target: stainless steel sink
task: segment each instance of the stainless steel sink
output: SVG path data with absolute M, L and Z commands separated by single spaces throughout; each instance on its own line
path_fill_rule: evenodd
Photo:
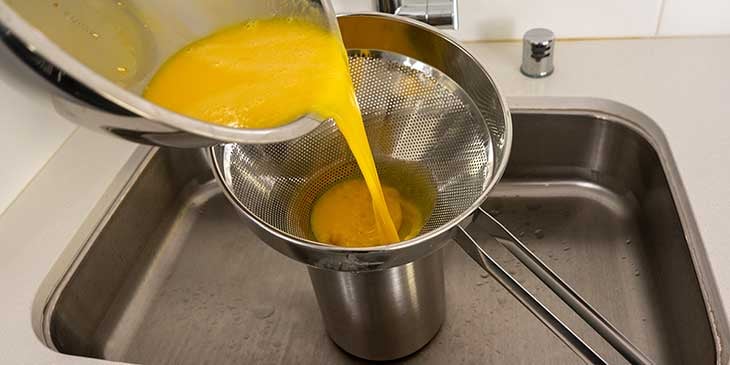
M 83 251 L 61 279 L 43 313 L 45 337 L 50 347 L 67 354 L 144 364 L 308 363 L 325 364 L 362 362 L 338 349 L 326 336 L 305 268 L 272 250 L 256 238 L 235 213 L 218 188 L 200 151 L 151 149 L 113 205 L 100 214 L 89 218 L 96 228 L 85 240 Z M 666 143 L 655 125 L 639 112 L 613 103 L 571 101 L 553 107 L 519 108 L 513 112 L 515 131 L 513 152 L 505 177 L 485 206 L 526 241 L 531 248 L 658 364 L 711 364 L 726 361 L 727 329 L 711 283 L 704 273 L 705 257 Z M 490 278 L 486 277 L 455 244 L 445 248 L 447 312 L 445 325 L 428 346 L 402 361 L 408 363 L 455 363 L 561 364 L 580 363 L 579 359 Z M 612 363 L 625 362 L 503 249 L 495 246 L 490 249 L 495 258 Z M 477 237 L 485 233 L 472 225 Z

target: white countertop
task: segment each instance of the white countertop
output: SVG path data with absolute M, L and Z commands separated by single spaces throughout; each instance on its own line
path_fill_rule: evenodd
M 505 94 L 511 97 L 536 96 L 569 96 L 605 98 L 626 104 L 645 113 L 657 123 L 666 135 L 693 212 L 725 312 L 730 313 L 730 226 L 725 220 L 730 214 L 730 76 L 727 67 L 730 56 L 730 37 L 709 38 L 642 39 L 558 42 L 555 53 L 556 72 L 546 79 L 528 79 L 518 72 L 522 46 L 519 42 L 497 43 L 472 43 L 467 45 L 481 61 L 485 63 Z M 109 200 L 120 187 L 109 185 L 134 153 L 135 145 L 81 129 L 76 129 L 0 217 L 0 292 L 5 292 L 0 307 L 0 364 L 67 364 L 100 363 L 100 360 L 86 359 L 59 354 L 45 347 L 36 332 L 40 329 L 42 307 L 46 300 L 44 288 L 54 286 L 57 275 L 48 275 L 52 271 L 63 270 L 76 253 L 77 247 L 68 247 L 73 237 L 90 228 L 82 224 L 100 200 Z M 44 101 L 37 105 L 41 110 L 36 113 L 21 113 L 10 108 L 3 111 L 6 118 L 16 112 L 18 118 L 43 118 L 51 104 Z M 0 94 L 3 98 L 13 91 L 0 87 Z M 11 188 L 2 183 L 0 194 Z

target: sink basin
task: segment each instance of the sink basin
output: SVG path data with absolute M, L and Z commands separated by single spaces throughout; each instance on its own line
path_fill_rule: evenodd
M 111 206 L 88 218 L 96 228 L 89 237 L 81 237 L 83 250 L 66 270 L 44 308 L 44 337 L 49 347 L 65 354 L 144 364 L 223 364 L 362 363 L 339 349 L 327 338 L 305 267 L 272 250 L 254 236 L 222 195 L 200 151 L 142 148 L 148 154 L 129 176 L 118 177 L 130 180 Z M 702 272 L 706 260 L 664 137 L 650 120 L 632 109 L 611 102 L 569 101 L 514 109 L 514 145 L 506 175 L 484 205 L 654 361 L 658 364 L 711 364 L 728 361 L 718 349 L 726 347 L 727 333 L 714 292 L 714 286 Z M 579 359 L 491 278 L 487 277 L 454 243 L 444 249 L 447 310 L 446 323 L 427 347 L 402 361 L 409 363 L 582 363 Z M 488 247 L 492 256 L 612 364 L 626 362 L 501 247 Z M 474 224 L 469 228 L 478 237 L 486 233 Z

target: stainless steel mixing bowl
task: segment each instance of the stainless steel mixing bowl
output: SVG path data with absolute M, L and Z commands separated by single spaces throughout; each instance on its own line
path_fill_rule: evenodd
M 237 129 L 208 123 L 181 115 L 151 103 L 140 96 L 143 89 L 162 63 L 184 46 L 218 29 L 250 19 L 277 16 L 303 17 L 336 33 L 337 28 L 333 10 L 328 0 L 291 1 L 287 0 L 217 0 L 174 2 L 163 0 L 126 0 L 122 1 L 76 0 L 71 1 L 23 0 L 1 0 L 0 5 L 0 39 L 15 55 L 38 74 L 38 78 L 23 81 L 52 92 L 57 111 L 72 122 L 139 143 L 179 147 L 202 147 L 225 141 L 244 143 L 271 143 L 292 139 L 307 133 L 319 125 L 318 116 L 306 115 L 282 127 L 265 129 Z

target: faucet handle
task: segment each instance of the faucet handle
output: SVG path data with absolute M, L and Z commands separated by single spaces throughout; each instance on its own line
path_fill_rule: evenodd
M 458 30 L 458 23 L 457 0 L 444 0 L 436 1 L 432 0 L 428 2 L 427 19 L 427 23 L 440 28 L 451 29 Z
M 403 16 L 424 22 L 431 25 L 441 28 L 450 29 L 458 29 L 457 0 L 378 0 L 378 11 Z
M 555 38 L 554 34 L 551 30 L 544 28 L 535 28 L 529 30 L 524 34 L 523 43 L 522 64 L 521 69 L 522 73 L 529 77 L 539 78 L 549 76 L 554 70 L 553 58 L 554 52 L 554 44 Z

